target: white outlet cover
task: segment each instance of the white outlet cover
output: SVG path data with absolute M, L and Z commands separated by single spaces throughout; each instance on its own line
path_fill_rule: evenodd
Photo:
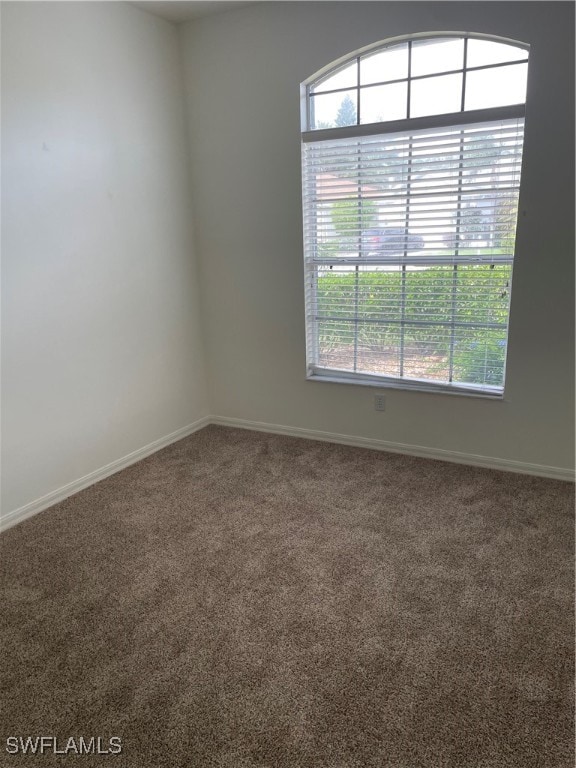
M 385 396 L 383 395 L 375 395 L 374 400 L 374 404 L 375 410 L 380 411 L 384 411 L 385 409 Z

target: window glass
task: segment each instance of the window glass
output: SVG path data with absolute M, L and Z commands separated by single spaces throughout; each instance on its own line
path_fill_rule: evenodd
M 361 90 L 360 97 L 361 108 L 360 113 L 360 123 L 367 123 L 380 122 L 407 118 L 407 82 L 379 86 L 375 86 Z
M 353 90 L 329 94 L 320 94 L 310 97 L 310 121 L 312 129 L 318 129 L 356 125 L 357 119 L 357 90 Z
M 526 98 L 527 74 L 527 63 L 467 72 L 465 110 L 470 110 L 524 103 Z
M 524 59 L 528 60 L 528 50 L 517 47 L 486 40 L 480 40 L 472 38 L 468 40 L 467 67 L 472 67 L 483 66 L 520 60 Z
M 439 39 L 415 40 L 412 45 L 412 60 L 411 73 L 412 77 L 429 74 L 439 73 L 463 68 L 464 60 L 464 39 Z
M 355 87 L 357 84 L 357 62 L 356 60 L 345 66 L 336 72 L 331 73 L 320 80 L 311 87 L 311 92 L 315 93 L 338 89 Z
M 374 54 L 362 57 L 360 61 L 360 84 L 363 85 L 407 78 L 408 74 L 408 44 L 405 43 L 399 46 L 394 46 Z
M 455 112 L 460 111 L 462 94 L 462 74 L 452 74 L 412 81 L 411 87 L 410 117 L 417 117 Z
M 356 358 L 356 372 L 395 377 L 400 375 L 401 366 L 398 339 L 398 334 L 373 324 L 358 322 L 358 335 L 359 339 Z

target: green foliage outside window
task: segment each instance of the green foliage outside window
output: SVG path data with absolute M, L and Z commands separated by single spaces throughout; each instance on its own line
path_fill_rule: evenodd
M 350 344 L 352 324 L 358 329 L 358 344 L 366 348 L 380 349 L 397 346 L 401 327 L 405 346 L 417 348 L 421 356 L 436 362 L 439 371 L 445 371 L 452 351 L 453 380 L 463 383 L 484 383 L 501 386 L 505 360 L 511 267 L 507 265 L 474 265 L 463 267 L 438 266 L 415 271 L 364 271 L 352 272 L 326 271 L 318 277 L 317 288 L 319 343 L 320 351 L 329 352 Z M 450 324 L 454 319 L 459 324 L 468 324 L 464 340 L 456 329 L 452 335 Z M 474 328 L 479 323 L 500 325 L 496 328 Z M 356 306 L 355 317 L 350 317 L 350 306 Z
M 375 225 L 377 220 L 377 207 L 375 201 L 364 198 L 357 200 L 343 199 L 332 202 L 331 216 L 333 225 L 336 232 L 343 237 L 357 236 L 359 231 L 369 229 Z

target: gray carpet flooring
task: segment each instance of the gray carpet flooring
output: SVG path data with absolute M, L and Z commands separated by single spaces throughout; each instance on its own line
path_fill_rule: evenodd
M 573 764 L 573 489 L 572 484 L 292 438 L 212 426 L 105 480 L 1 535 L 2 637 L 0 767 L 68 765 L 145 768 L 571 768 Z M 5 738 L 12 736 L 121 737 L 121 755 L 27 757 L 5 753 Z

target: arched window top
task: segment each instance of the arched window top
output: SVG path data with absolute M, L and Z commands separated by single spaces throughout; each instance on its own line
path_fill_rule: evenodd
M 306 105 L 303 127 L 304 131 L 395 121 L 524 104 L 526 96 L 528 57 L 528 46 L 522 43 L 499 38 L 460 33 L 437 33 L 381 42 L 350 55 L 325 69 L 305 83 Z

